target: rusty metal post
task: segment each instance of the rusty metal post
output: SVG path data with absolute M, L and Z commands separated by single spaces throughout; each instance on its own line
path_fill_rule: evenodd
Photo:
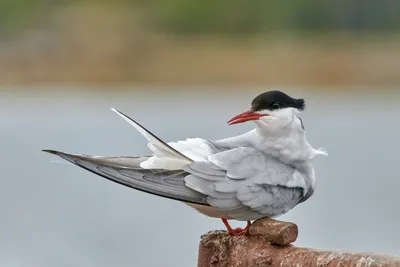
M 201 237 L 199 250 L 198 267 L 291 267 L 307 267 L 311 266 L 338 267 L 389 267 L 400 266 L 400 258 L 369 253 L 355 253 L 336 251 L 323 251 L 306 248 L 299 248 L 291 245 L 297 238 L 298 230 L 296 224 L 269 219 L 262 219 L 253 223 L 251 227 L 249 236 L 229 236 L 226 231 L 211 231 Z

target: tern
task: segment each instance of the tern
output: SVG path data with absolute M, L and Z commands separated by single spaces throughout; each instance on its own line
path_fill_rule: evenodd
M 58 156 L 86 170 L 112 181 L 140 191 L 183 202 L 206 216 L 222 219 L 230 235 L 243 235 L 248 233 L 252 221 L 265 217 L 275 218 L 286 213 L 297 205 L 306 201 L 313 195 L 316 183 L 314 170 L 311 161 L 316 155 L 328 155 L 324 148 L 314 149 L 306 139 L 304 123 L 299 115 L 305 108 L 305 100 L 293 98 L 280 91 L 269 91 L 256 96 L 251 103 L 251 108 L 228 121 L 229 126 L 250 121 L 255 124 L 255 128 L 241 135 L 214 141 L 197 138 L 191 138 L 175 142 L 165 142 L 122 112 L 112 109 L 117 114 L 125 120 L 147 139 L 152 155 L 135 157 L 129 156 L 110 157 L 68 153 L 51 150 L 44 151 Z M 227 220 L 247 221 L 247 228 L 232 228 Z

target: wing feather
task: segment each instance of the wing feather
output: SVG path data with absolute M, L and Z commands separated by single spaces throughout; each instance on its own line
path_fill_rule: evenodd
M 208 205 L 206 201 L 206 196 L 196 191 L 191 189 L 185 185 L 184 179 L 188 174 L 187 172 L 180 170 L 173 171 L 169 170 L 155 170 L 143 169 L 138 165 L 146 158 L 134 158 L 122 157 L 120 162 L 118 158 L 99 157 L 95 157 L 87 155 L 80 155 L 72 154 L 51 150 L 44 151 L 57 155 L 66 160 L 80 167 L 114 182 L 145 192 L 163 197 L 195 204 Z M 125 164 L 128 159 L 132 159 L 132 162 Z
M 132 126 L 149 141 L 149 147 L 153 152 L 156 155 L 149 159 L 148 158 L 149 162 L 144 162 L 142 166 L 149 166 L 150 169 L 152 165 L 161 166 L 161 168 L 170 166 L 169 170 L 170 169 L 177 169 L 181 166 L 193 162 L 193 160 L 180 152 L 163 141 L 148 130 L 137 122 L 125 114 L 113 108 L 111 110 L 126 121 Z M 159 155 L 164 156 L 166 159 L 163 160 L 156 156 Z
M 255 149 L 247 147 L 240 147 L 218 153 L 209 157 L 210 162 L 194 162 L 183 168 L 190 173 L 190 181 L 187 186 L 208 196 L 207 203 L 227 212 L 231 216 L 238 218 L 251 217 L 256 218 L 266 216 L 274 217 L 288 211 L 300 202 L 303 196 L 304 189 L 302 185 L 301 181 L 293 181 L 294 174 L 296 170 L 293 167 L 283 164 L 273 157 L 266 155 Z M 188 181 L 188 177 L 184 179 Z

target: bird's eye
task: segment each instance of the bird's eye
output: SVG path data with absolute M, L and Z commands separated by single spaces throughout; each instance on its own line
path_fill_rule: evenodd
M 275 102 L 274 102 L 271 107 L 272 107 L 273 110 L 277 109 L 281 108 L 280 107 L 279 103 Z

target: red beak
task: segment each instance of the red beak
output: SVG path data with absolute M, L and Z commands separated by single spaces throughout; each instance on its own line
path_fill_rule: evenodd
M 234 117 L 227 122 L 230 125 L 241 123 L 252 120 L 257 120 L 262 117 L 267 116 L 269 115 L 267 114 L 260 114 L 250 110 L 245 112 L 244 112 Z

